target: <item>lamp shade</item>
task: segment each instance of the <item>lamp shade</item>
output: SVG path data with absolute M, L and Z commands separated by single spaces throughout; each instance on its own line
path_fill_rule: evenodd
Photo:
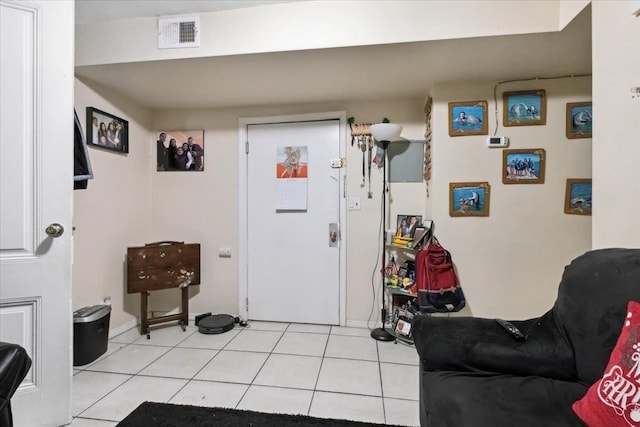
M 378 124 L 374 124 L 370 126 L 371 133 L 374 139 L 378 141 L 392 141 L 400 139 L 400 135 L 402 130 L 402 126 L 396 124 L 388 123 L 380 123 Z

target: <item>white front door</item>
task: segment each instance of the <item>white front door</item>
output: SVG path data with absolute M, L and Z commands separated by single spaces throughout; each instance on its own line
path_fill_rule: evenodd
M 70 402 L 72 369 L 71 354 L 72 320 L 71 287 L 73 158 L 73 97 L 74 1 L 44 1 L 12 2 L 0 0 L 0 334 L 0 341 L 16 343 L 24 347 L 33 361 L 31 369 L 11 401 L 15 426 L 59 426 L 71 422 Z M 64 227 L 64 233 L 56 238 L 48 236 L 44 229 L 55 222 Z
M 252 320 L 257 320 L 340 325 L 344 322 L 344 292 L 341 253 L 343 247 L 340 234 L 341 212 L 341 188 L 344 177 L 342 169 L 331 167 L 331 160 L 340 158 L 342 133 L 340 118 L 326 120 L 290 121 L 275 123 L 249 123 L 246 127 L 248 146 L 246 177 L 246 316 Z M 286 169 L 290 163 L 298 163 L 301 167 Z M 285 161 L 288 152 L 291 162 Z

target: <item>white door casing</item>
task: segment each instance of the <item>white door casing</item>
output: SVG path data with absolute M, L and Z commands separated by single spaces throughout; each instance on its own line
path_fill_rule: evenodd
M 72 321 L 71 288 L 73 159 L 73 97 L 74 1 L 31 1 L 17 2 L 0 0 L 0 219 L 0 341 L 18 343 L 26 349 L 33 362 L 31 369 L 11 401 L 15 426 L 59 426 L 71 422 L 71 382 L 72 372 L 71 353 Z M 44 231 L 51 223 L 59 223 L 66 229 L 59 238 L 49 237 Z
M 330 247 L 329 223 L 337 223 L 340 230 L 344 230 L 346 208 L 344 200 L 345 169 L 331 167 L 330 161 L 344 156 L 346 144 L 346 113 L 341 112 L 262 118 L 240 120 L 239 183 L 240 187 L 239 314 L 248 319 L 304 323 L 346 324 L 345 249 L 344 232 L 339 233 L 337 246 Z M 307 146 L 309 155 L 308 200 L 307 209 L 302 211 L 276 211 L 276 148 L 285 146 Z

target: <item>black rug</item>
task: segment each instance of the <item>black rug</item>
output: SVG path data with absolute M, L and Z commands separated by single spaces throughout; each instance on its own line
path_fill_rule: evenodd
M 367 423 L 343 420 L 317 418 L 299 415 L 273 414 L 251 411 L 169 404 L 165 403 L 144 402 L 116 426 L 121 427 L 202 427 L 206 426 L 225 427 L 305 427 L 310 426 L 353 427 L 393 427 L 388 425 Z

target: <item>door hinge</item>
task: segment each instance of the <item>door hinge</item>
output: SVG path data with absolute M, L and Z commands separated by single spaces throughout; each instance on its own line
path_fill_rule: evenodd
M 249 154 L 249 141 L 246 141 L 245 146 L 245 150 L 246 154 Z
M 248 297 L 246 297 L 245 300 L 245 308 L 248 315 L 249 304 Z
M 333 168 L 341 168 L 346 167 L 346 158 L 335 158 L 330 160 L 330 165 Z

